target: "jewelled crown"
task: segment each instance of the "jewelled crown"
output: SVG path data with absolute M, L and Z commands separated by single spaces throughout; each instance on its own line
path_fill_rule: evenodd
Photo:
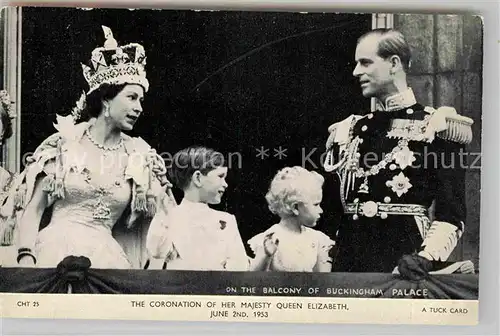
M 146 77 L 145 64 L 146 66 L 146 58 L 144 49 L 142 45 L 135 43 L 131 43 L 120 47 L 113 36 L 111 29 L 105 26 L 102 26 L 106 40 L 103 47 L 100 47 L 93 50 L 91 58 L 91 66 L 82 64 L 84 77 L 89 85 L 89 89 L 87 95 L 97 89 L 103 84 L 138 84 L 144 87 L 145 91 L 148 91 L 149 83 Z

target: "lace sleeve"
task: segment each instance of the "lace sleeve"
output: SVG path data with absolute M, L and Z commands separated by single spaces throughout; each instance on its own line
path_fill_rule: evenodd
M 334 241 L 329 237 L 325 234 L 319 231 L 316 231 L 317 238 L 318 244 L 318 262 L 322 263 L 327 262 L 331 262 L 332 258 L 330 257 L 329 253 L 331 249 L 335 244 L 335 241 Z
M 259 233 L 247 241 L 247 243 L 254 254 L 255 257 L 256 255 L 264 250 L 264 244 L 263 246 L 265 234 L 263 233 Z

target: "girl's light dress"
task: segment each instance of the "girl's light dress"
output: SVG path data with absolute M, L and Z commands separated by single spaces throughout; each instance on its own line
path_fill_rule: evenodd
M 269 265 L 268 271 L 299 272 L 313 272 L 316 265 L 320 262 L 325 262 L 330 259 L 328 253 L 331 247 L 336 243 L 325 234 L 317 230 L 308 227 L 302 226 L 300 234 L 288 230 L 279 224 L 275 224 L 267 230 L 255 236 L 248 241 L 249 246 L 255 254 L 264 253 L 264 239 L 268 234 L 273 233 L 273 240 L 279 239 L 278 248 Z

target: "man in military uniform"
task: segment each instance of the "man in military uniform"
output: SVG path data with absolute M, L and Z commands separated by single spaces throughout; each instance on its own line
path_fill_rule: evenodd
M 327 172 L 336 173 L 340 180 L 340 193 L 344 214 L 337 233 L 337 254 L 333 268 L 334 272 L 399 272 L 410 277 L 421 275 L 446 266 L 449 272 L 457 271 L 468 272 L 474 271 L 471 263 L 458 263 L 454 267 L 446 262 L 464 231 L 465 209 L 465 170 L 464 147 L 472 138 L 471 119 L 458 115 L 452 107 L 443 107 L 436 110 L 419 104 L 407 83 L 406 74 L 410 65 L 411 51 L 403 35 L 397 31 L 388 29 L 372 30 L 359 39 L 355 56 L 356 66 L 352 74 L 359 79 L 363 96 L 376 99 L 376 111 L 360 115 L 353 115 L 329 128 L 330 135 L 327 142 L 327 153 L 324 167 Z M 430 222 L 428 210 L 434 202 L 435 207 L 434 220 Z

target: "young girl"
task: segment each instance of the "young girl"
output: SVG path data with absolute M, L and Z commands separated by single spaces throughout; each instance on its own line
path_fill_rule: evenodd
M 178 206 L 168 211 L 168 216 L 161 212 L 154 218 L 148 233 L 147 242 L 147 248 L 151 258 L 149 268 L 161 268 L 183 270 L 222 270 L 243 271 L 248 270 L 249 262 L 237 225 L 235 216 L 228 213 L 211 209 L 208 204 L 219 204 L 225 191 L 228 186 L 226 182 L 227 169 L 224 165 L 224 158 L 222 154 L 204 147 L 190 147 L 180 151 L 174 155 L 170 175 L 172 182 L 184 192 L 183 200 Z
M 271 212 L 280 216 L 281 220 L 265 231 L 252 238 L 247 242 L 256 255 L 251 264 L 251 270 L 285 271 L 294 272 L 331 272 L 331 259 L 328 252 L 335 243 L 326 235 L 319 231 L 312 229 L 316 224 L 322 213 L 320 205 L 322 198 L 322 186 L 325 178 L 315 172 L 311 172 L 301 167 L 287 167 L 279 171 L 272 181 L 266 197 Z

